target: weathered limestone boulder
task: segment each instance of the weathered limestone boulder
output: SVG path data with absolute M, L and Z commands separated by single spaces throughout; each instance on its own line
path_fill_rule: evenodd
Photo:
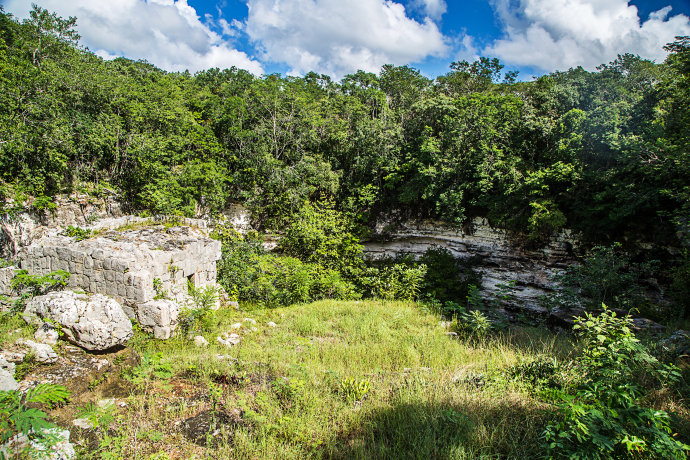
M 133 333 L 131 322 L 118 302 L 101 294 L 81 294 L 70 291 L 54 292 L 34 298 L 28 302 L 23 316 L 30 321 L 35 321 L 35 317 L 51 321 L 58 324 L 69 340 L 88 350 L 105 350 L 124 343 L 132 337 Z
M 155 299 L 138 306 L 138 320 L 141 326 L 148 328 L 153 330 L 154 337 L 158 339 L 169 339 L 177 323 L 180 310 L 178 303 L 172 300 L 166 299 Z
M 13 391 L 19 388 L 19 386 L 15 380 L 13 375 L 8 371 L 0 367 L 0 391 Z
M 34 337 L 38 342 L 43 343 L 50 345 L 56 345 L 59 338 L 59 334 L 56 328 L 52 324 L 48 323 L 44 323 L 35 331 Z
M 17 342 L 17 344 L 24 347 L 34 354 L 36 361 L 46 364 L 55 362 L 58 360 L 58 356 L 53 349 L 51 345 L 40 343 L 30 340 L 21 340 Z
M 6 444 L 0 446 L 0 457 L 5 458 L 13 458 L 21 452 L 30 451 L 29 457 L 44 460 L 71 460 L 77 457 L 74 447 L 69 440 L 71 434 L 69 430 L 63 430 L 57 427 L 42 430 L 46 436 L 54 441 L 49 442 L 31 439 L 27 435 L 20 434 L 10 438 Z
M 11 281 L 15 276 L 18 267 L 13 266 L 8 267 L 0 268 L 0 295 L 10 296 L 12 293 Z

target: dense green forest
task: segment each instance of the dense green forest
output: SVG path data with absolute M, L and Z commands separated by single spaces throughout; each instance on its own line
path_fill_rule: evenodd
M 263 228 L 281 228 L 305 201 L 332 198 L 339 209 L 366 225 L 375 214 L 393 209 L 414 215 L 431 216 L 459 224 L 474 216 L 487 216 L 493 224 L 537 238 L 564 227 L 572 228 L 592 242 L 603 243 L 629 237 L 673 244 L 688 243 L 690 210 L 689 114 L 690 39 L 682 36 L 668 46 L 669 58 L 661 65 L 627 54 L 591 73 L 580 68 L 548 74 L 529 82 L 520 82 L 495 59 L 482 58 L 474 63 L 453 62 L 448 73 L 432 81 L 412 67 L 385 65 L 379 75 L 360 71 L 337 82 L 312 72 L 301 78 L 272 75 L 258 77 L 239 69 L 211 69 L 197 73 L 168 73 L 148 63 L 120 58 L 107 62 L 78 45 L 74 19 L 63 19 L 38 8 L 21 23 L 3 11 L 0 16 L 0 170 L 3 194 L 53 195 L 88 183 L 118 189 L 133 210 L 192 215 L 198 210 L 219 211 L 230 201 L 245 202 Z

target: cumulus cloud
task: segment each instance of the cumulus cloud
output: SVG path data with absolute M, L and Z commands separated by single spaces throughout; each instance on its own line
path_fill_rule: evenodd
M 259 62 L 250 58 L 246 53 L 236 50 L 200 20 L 194 8 L 187 4 L 187 0 L 109 0 L 104 2 L 89 0 L 42 0 L 39 5 L 64 17 L 73 16 L 78 17 L 77 30 L 82 37 L 82 42 L 98 55 L 107 58 L 123 56 L 133 59 L 144 59 L 166 70 L 175 71 L 189 70 L 194 71 L 214 67 L 227 68 L 235 66 L 257 74 L 263 73 L 263 67 Z M 20 18 L 28 17 L 29 3 L 23 0 L 5 0 L 5 10 Z
M 690 35 L 690 18 L 684 15 L 670 15 L 672 7 L 665 7 L 651 14 L 645 22 L 640 21 L 636 7 L 628 4 L 627 0 L 494 0 L 493 5 L 505 29 L 506 37 L 495 41 L 483 50 L 483 54 L 496 56 L 508 64 L 523 66 L 532 66 L 546 71 L 563 70 L 580 65 L 589 70 L 615 59 L 617 54 L 628 53 L 637 54 L 644 58 L 660 61 L 666 56 L 663 45 L 674 40 L 675 35 Z
M 246 33 L 263 53 L 264 59 L 288 64 L 291 74 L 302 74 L 312 70 L 339 78 L 358 69 L 377 73 L 383 64 L 389 63 L 399 65 L 420 61 L 431 55 L 438 56 L 446 53 L 446 45 L 443 36 L 434 22 L 428 17 L 422 22 L 415 21 L 407 16 L 404 6 L 389 0 L 351 0 L 346 2 L 341 0 L 247 0 L 249 11 L 245 29 Z
M 423 11 L 425 15 L 435 20 L 439 20 L 445 14 L 447 10 L 447 6 L 445 0 L 413 0 L 412 5 L 417 8 Z

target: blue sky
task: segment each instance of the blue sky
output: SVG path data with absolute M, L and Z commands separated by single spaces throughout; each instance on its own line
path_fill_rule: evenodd
M 311 70 L 340 78 L 359 69 L 376 72 L 384 64 L 413 65 L 431 78 L 447 72 L 450 62 L 463 59 L 472 60 L 480 56 L 498 57 L 508 69 L 520 70 L 522 79 L 580 65 L 590 70 L 615 58 L 618 53 L 630 52 L 660 62 L 666 57 L 662 47 L 677 35 L 690 35 L 690 0 L 288 0 L 33 0 L 41 6 L 64 16 L 76 16 L 83 44 L 104 58 L 120 56 L 146 60 L 168 70 L 199 70 L 211 67 L 240 67 L 257 74 L 278 72 L 283 74 L 302 75 Z M 5 10 L 22 19 L 27 16 L 31 0 L 0 0 Z

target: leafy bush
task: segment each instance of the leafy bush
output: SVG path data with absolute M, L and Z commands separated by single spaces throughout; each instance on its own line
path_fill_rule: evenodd
M 341 275 L 339 271 L 314 263 L 306 263 L 295 258 L 266 253 L 255 235 L 242 236 L 238 234 L 227 237 L 223 246 L 223 253 L 219 266 L 219 283 L 227 292 L 237 292 L 240 300 L 271 306 L 286 305 L 328 298 L 349 299 L 357 297 L 354 286 Z
M 365 295 L 369 297 L 385 299 L 398 299 L 413 300 L 418 297 L 424 277 L 427 271 L 427 267 L 423 265 L 412 267 L 405 264 L 395 264 L 391 266 L 385 266 L 381 268 L 373 267 L 368 267 L 358 272 L 356 279 Z
M 470 284 L 478 285 L 481 277 L 471 269 L 472 262 L 460 262 L 447 248 L 431 247 L 419 258 L 419 263 L 427 266 L 427 270 L 420 290 L 423 295 L 443 301 L 461 302 L 469 293 Z
M 315 204 L 309 203 L 303 205 L 286 231 L 285 235 L 280 241 L 279 246 L 285 254 L 310 263 L 316 263 L 328 268 L 343 272 L 346 267 L 360 266 L 362 248 L 357 237 L 352 233 L 352 225 L 344 215 L 333 208 L 333 202 L 323 201 Z
M 581 339 L 583 348 L 579 364 L 579 370 L 585 378 L 572 394 L 561 393 L 559 407 L 562 419 L 549 423 L 544 434 L 550 456 L 574 458 L 606 458 L 627 456 L 661 458 L 685 458 L 690 447 L 675 439 L 671 432 L 669 415 L 665 412 L 642 406 L 641 401 L 646 389 L 639 383 L 640 376 L 655 380 L 657 385 L 669 385 L 678 380 L 680 374 L 675 367 L 662 364 L 648 352 L 632 332 L 632 321 L 630 317 L 619 318 L 604 305 L 604 311 L 596 317 L 587 313 L 584 319 L 579 318 L 574 328 Z
M 455 318 L 451 324 L 451 331 L 455 332 L 460 336 L 467 339 L 471 339 L 475 340 L 484 338 L 490 331 L 492 327 L 491 322 L 485 314 L 478 310 L 473 310 L 473 311 L 462 313 Z
M 640 302 L 642 295 L 642 287 L 639 282 L 642 274 L 650 270 L 654 263 L 633 263 L 628 255 L 624 253 L 620 242 L 607 247 L 601 246 L 594 247 L 590 255 L 584 259 L 581 265 L 571 265 L 563 275 L 556 277 L 556 281 L 560 283 L 559 290 L 555 295 L 549 296 L 546 302 L 548 307 L 577 307 L 581 306 L 590 309 L 596 309 L 603 303 L 618 308 L 629 308 L 636 303 Z
M 46 275 L 30 275 L 27 270 L 22 269 L 16 271 L 16 276 L 12 279 L 11 284 L 12 289 L 16 291 L 28 290 L 33 296 L 41 295 L 53 290 L 57 290 L 65 287 L 71 276 L 69 272 L 62 270 L 58 270 L 51 272 Z
M 0 446 L 17 435 L 24 435 L 44 446 L 49 445 L 56 440 L 51 438 L 49 429 L 56 426 L 47 420 L 47 414 L 33 406 L 40 404 L 53 405 L 67 401 L 70 393 L 64 386 L 43 383 L 24 393 L 17 390 L 11 391 L 0 391 Z M 30 442 L 21 454 L 30 454 L 35 450 Z
M 186 333 L 192 330 L 208 331 L 211 328 L 214 315 L 213 309 L 218 299 L 218 287 L 214 285 L 199 287 L 195 287 L 193 283 L 188 282 L 188 291 L 193 303 L 192 308 L 183 308 L 180 313 L 178 319 L 181 333 Z
M 89 229 L 83 229 L 79 227 L 75 227 L 70 225 L 61 233 L 64 235 L 70 237 L 74 237 L 76 241 L 81 241 L 87 239 L 91 237 L 93 232 Z

